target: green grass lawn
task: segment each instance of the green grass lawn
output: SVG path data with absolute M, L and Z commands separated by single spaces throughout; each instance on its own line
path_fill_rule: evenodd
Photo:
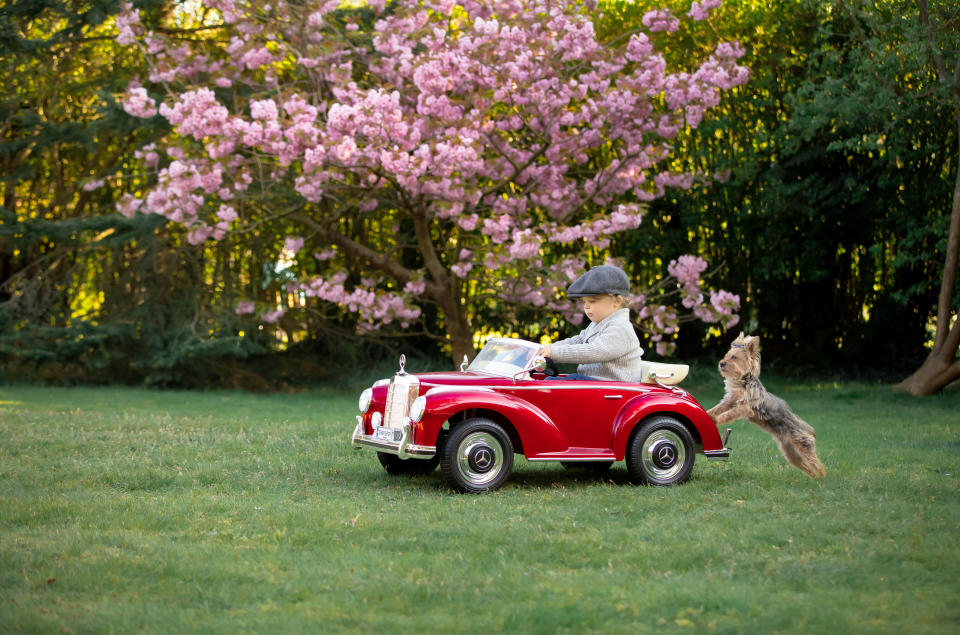
M 444 632 L 629 633 L 663 631 L 957 633 L 960 627 L 960 392 L 922 400 L 895 394 L 882 386 L 771 381 L 767 384 L 818 430 L 818 449 L 829 476 L 815 482 L 786 463 L 768 435 L 744 422 L 735 423 L 729 463 L 708 463 L 699 456 L 689 483 L 668 489 L 630 486 L 621 463 L 602 478 L 517 459 L 513 479 L 499 492 L 483 496 L 451 494 L 437 472 L 429 477 L 389 477 L 370 451 L 356 452 L 348 446 L 356 409 L 355 392 L 258 395 L 228 392 L 163 392 L 116 388 L 0 387 L 0 632 Z M 687 386 L 708 408 L 720 398 L 720 381 L 704 370 Z

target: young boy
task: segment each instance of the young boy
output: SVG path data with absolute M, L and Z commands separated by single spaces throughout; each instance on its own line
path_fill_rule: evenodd
M 643 351 L 630 320 L 626 297 L 630 290 L 629 280 L 623 269 L 610 265 L 601 265 L 590 270 L 571 284 L 567 290 L 567 297 L 582 298 L 584 312 L 592 323 L 578 335 L 542 347 L 541 354 L 557 362 L 578 364 L 577 373 L 567 375 L 566 379 L 592 379 L 639 382 L 642 374 L 640 363 Z

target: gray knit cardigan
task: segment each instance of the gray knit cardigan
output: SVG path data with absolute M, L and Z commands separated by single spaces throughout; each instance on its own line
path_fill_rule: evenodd
M 551 345 L 551 357 L 555 362 L 566 363 L 578 363 L 577 373 L 605 380 L 640 382 L 642 372 L 641 367 L 642 349 L 629 317 L 629 308 L 624 308 L 616 311 L 598 323 L 591 322 L 588 327 L 573 337 L 559 341 Z

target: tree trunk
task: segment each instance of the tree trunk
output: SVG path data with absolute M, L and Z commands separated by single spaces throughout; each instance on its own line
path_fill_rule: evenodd
M 948 384 L 960 377 L 960 362 L 957 358 L 957 353 L 960 348 L 960 319 L 955 319 L 951 328 L 952 305 L 960 262 L 960 162 L 957 167 L 943 273 L 938 301 L 936 329 L 933 349 L 921 367 L 894 387 L 916 396 L 938 393 Z M 920 20 L 928 29 L 928 44 L 938 75 L 938 80 L 948 86 L 952 97 L 957 135 L 960 140 L 960 81 L 960 58 L 956 61 L 955 72 L 951 73 L 948 69 L 937 44 L 936 28 L 930 20 L 927 0 L 919 0 Z M 957 155 L 960 160 L 960 148 Z
M 960 360 L 954 360 L 954 351 L 950 351 L 949 358 L 942 349 L 939 355 L 931 353 L 924 362 L 921 367 L 894 387 L 895 390 L 903 391 L 915 396 L 926 396 L 939 393 L 945 387 L 952 382 L 960 378 Z
M 451 345 L 454 367 L 458 369 L 465 356 L 471 362 L 476 354 L 474 346 L 473 332 L 471 326 L 466 318 L 464 310 L 454 310 L 453 316 L 445 312 L 446 331 Z M 458 301 L 455 297 L 454 302 Z
M 956 319 L 951 327 L 953 297 L 957 279 L 958 267 L 960 259 L 960 165 L 958 165 L 942 281 L 938 302 L 936 330 L 933 349 L 920 368 L 897 385 L 895 389 L 904 391 L 916 396 L 927 395 L 938 393 L 948 384 L 960 377 L 960 360 L 956 359 L 960 344 L 960 319 Z M 960 138 L 960 113 L 958 113 L 958 138 Z
M 440 306 L 442 310 L 446 333 L 452 348 L 452 361 L 458 369 L 465 355 L 472 359 L 475 353 L 473 342 L 473 333 L 468 317 L 462 304 L 456 281 L 440 261 L 431 234 L 427 214 L 422 210 L 416 210 L 413 214 L 414 229 L 418 244 L 426 269 L 433 284 L 427 284 L 427 291 Z

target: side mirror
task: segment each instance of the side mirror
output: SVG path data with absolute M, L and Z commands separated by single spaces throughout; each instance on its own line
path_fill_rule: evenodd
M 466 354 L 463 356 L 463 360 L 460 365 L 460 372 L 465 372 L 465 371 L 469 364 L 469 360 L 467 355 Z

